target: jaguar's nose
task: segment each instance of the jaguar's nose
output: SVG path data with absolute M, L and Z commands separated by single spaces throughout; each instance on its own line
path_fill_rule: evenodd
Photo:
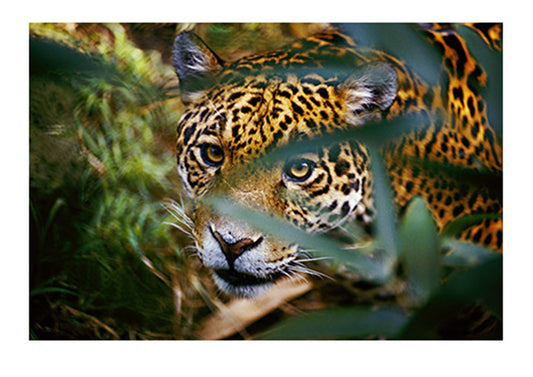
M 228 262 L 230 269 L 233 269 L 233 265 L 236 259 L 246 252 L 258 246 L 263 240 L 262 236 L 255 241 L 249 238 L 245 238 L 238 240 L 230 242 L 225 239 L 220 233 L 212 229 L 211 230 L 212 234 L 219 244 Z

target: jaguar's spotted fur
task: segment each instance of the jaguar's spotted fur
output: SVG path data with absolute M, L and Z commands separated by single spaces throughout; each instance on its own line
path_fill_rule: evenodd
M 238 203 L 273 214 L 309 231 L 322 232 L 333 229 L 347 221 L 371 222 L 374 216 L 370 162 L 367 147 L 354 139 L 276 164 L 257 163 L 251 168 L 247 164 L 274 147 L 286 144 L 298 138 L 323 134 L 331 130 L 362 126 L 367 123 L 416 113 L 426 126 L 401 137 L 383 151 L 398 206 L 403 209 L 414 196 L 420 195 L 427 201 L 439 229 L 457 217 L 477 213 L 502 213 L 501 197 L 474 179 L 464 179 L 464 171 L 427 169 L 428 163 L 445 163 L 449 165 L 501 173 L 502 161 L 500 145 L 488 123 L 486 104 L 478 90 L 485 85 L 487 78 L 482 68 L 469 53 L 463 40 L 451 29 L 434 25 L 424 28 L 428 39 L 441 49 L 444 77 L 440 84 L 430 86 L 400 60 L 383 52 L 357 46 L 348 36 L 332 29 L 296 42 L 282 50 L 246 57 L 231 63 L 224 62 L 191 32 L 182 33 L 176 38 L 173 55 L 175 68 L 180 81 L 182 100 L 187 105 L 178 127 L 178 169 L 186 191 L 196 204 L 194 214 L 194 235 L 201 261 L 210 268 L 220 288 L 230 294 L 252 296 L 262 291 L 277 278 L 289 273 L 299 254 L 297 245 L 285 243 L 242 222 L 228 220 L 198 202 L 207 194 L 221 194 Z M 465 230 L 462 237 L 500 249 L 502 244 L 502 219 L 486 219 Z M 486 28 L 481 34 L 494 46 L 500 46 L 495 30 Z

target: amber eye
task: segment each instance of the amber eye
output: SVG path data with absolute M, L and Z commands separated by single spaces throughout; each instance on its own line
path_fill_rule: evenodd
M 224 155 L 222 148 L 216 145 L 212 144 L 202 144 L 200 147 L 201 152 L 201 156 L 205 163 L 212 166 L 219 166 L 223 163 Z
M 286 176 L 295 181 L 300 182 L 304 181 L 310 177 L 315 167 L 315 162 L 305 159 L 299 159 L 293 160 L 288 162 L 285 167 L 284 172 Z

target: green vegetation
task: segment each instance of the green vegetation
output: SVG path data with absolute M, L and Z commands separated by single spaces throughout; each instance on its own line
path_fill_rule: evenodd
M 77 30 L 85 39 L 77 39 L 66 32 L 66 25 L 32 25 L 31 54 L 31 196 L 31 336 L 37 338 L 164 338 L 185 336 L 175 304 L 177 286 L 188 279 L 184 257 L 175 235 L 166 223 L 173 220 L 162 204 L 165 197 L 177 197 L 173 146 L 174 131 L 180 114 L 179 99 L 171 96 L 167 82 L 173 73 L 156 52 L 145 52 L 135 47 L 121 25 L 86 25 Z M 101 317 L 112 318 L 105 327 Z M 83 43 L 96 43 L 90 47 Z
M 261 339 L 371 339 L 384 337 L 391 339 L 435 339 L 443 337 L 451 337 L 464 331 L 459 322 L 453 323 L 453 319 L 461 312 L 480 311 L 480 306 L 494 315 L 493 322 L 502 321 L 502 259 L 500 255 L 480 247 L 474 247 L 483 255 L 466 263 L 462 256 L 472 253 L 472 245 L 449 240 L 445 237 L 439 237 L 436 232 L 436 227 L 423 200 L 417 199 L 410 203 L 397 235 L 400 247 L 399 260 L 393 261 L 404 267 L 403 279 L 407 288 L 403 294 L 403 299 L 393 305 L 389 304 L 359 305 L 319 310 L 283 322 L 261 336 Z M 452 243 L 454 248 L 452 253 L 445 258 L 440 257 L 440 243 Z M 361 265 L 355 267 L 348 257 L 341 264 L 360 271 Z M 494 331 L 486 335 L 487 339 L 501 337 L 497 325 Z M 377 264 L 390 263 L 388 259 L 379 258 Z M 392 272 L 384 280 L 391 280 L 397 277 Z M 442 279 L 446 282 L 442 285 L 438 282 Z M 371 254 L 377 255 L 378 249 Z

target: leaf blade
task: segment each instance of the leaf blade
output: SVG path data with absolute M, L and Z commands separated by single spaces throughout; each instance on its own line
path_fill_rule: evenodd
M 374 310 L 370 307 L 359 307 L 327 309 L 318 310 L 299 317 L 293 318 L 284 322 L 259 338 L 263 340 L 330 339 L 358 339 L 370 337 L 382 337 L 391 338 L 395 337 L 407 322 L 407 314 L 398 309 L 386 307 Z

